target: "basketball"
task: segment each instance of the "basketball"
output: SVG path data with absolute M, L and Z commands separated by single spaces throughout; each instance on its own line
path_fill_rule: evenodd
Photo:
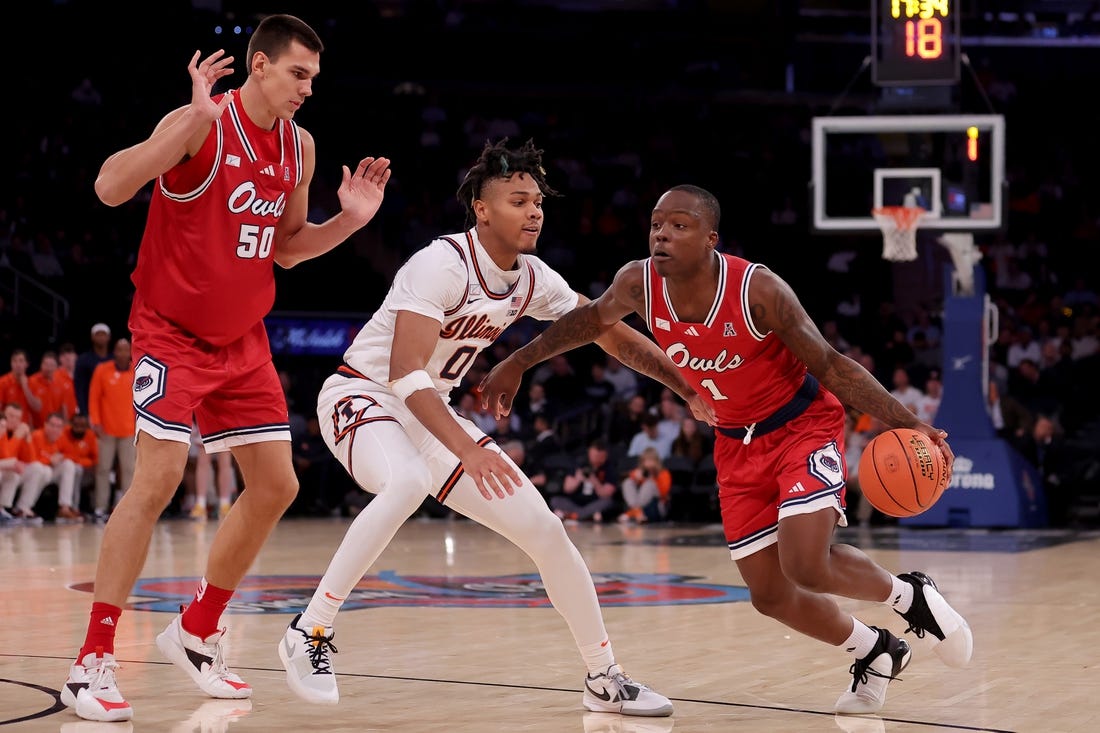
M 950 474 L 945 456 L 938 446 L 925 434 L 913 429 L 900 428 L 886 431 L 873 438 L 864 449 L 859 462 L 858 483 L 864 499 L 883 514 L 899 518 L 915 516 L 930 508 L 940 497 L 950 482 Z

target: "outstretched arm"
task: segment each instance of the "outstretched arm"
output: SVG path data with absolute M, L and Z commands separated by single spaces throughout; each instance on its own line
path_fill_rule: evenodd
M 837 351 L 825 340 L 789 285 L 770 270 L 758 267 L 752 275 L 749 291 L 750 313 L 756 329 L 763 333 L 772 331 L 805 363 L 812 374 L 844 403 L 877 418 L 890 427 L 913 428 L 927 435 L 943 449 L 950 465 L 953 455 L 946 441 L 947 433 L 923 422 L 889 393 L 862 365 Z
M 232 73 L 232 57 L 223 57 L 224 51 L 219 50 L 199 62 L 200 52 L 196 51 L 187 67 L 192 81 L 192 100 L 190 104 L 172 111 L 162 119 L 148 139 L 111 155 L 103 164 L 95 182 L 95 191 L 102 202 L 109 206 L 117 206 L 129 200 L 147 183 L 163 174 L 188 156 L 197 152 L 211 126 L 232 100 L 232 94 L 227 94 L 216 104 L 211 97 L 211 91 L 217 80 Z
M 583 295 L 577 308 L 561 317 L 527 345 L 516 351 L 491 370 L 481 384 L 483 405 L 490 406 L 499 417 L 508 414 L 524 371 L 534 365 L 563 352 L 594 341 L 629 367 L 668 386 L 684 399 L 697 419 L 714 424 L 713 410 L 693 389 L 670 360 L 651 339 L 620 321 L 631 312 L 640 314 L 644 311 L 643 276 L 644 261 L 634 261 L 622 267 L 607 290 L 596 300 L 588 301 Z

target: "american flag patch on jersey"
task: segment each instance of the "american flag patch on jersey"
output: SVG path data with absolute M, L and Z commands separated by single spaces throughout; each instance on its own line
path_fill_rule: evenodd
M 517 308 L 522 305 L 524 300 L 524 296 L 520 295 L 512 296 L 510 304 L 512 308 Z

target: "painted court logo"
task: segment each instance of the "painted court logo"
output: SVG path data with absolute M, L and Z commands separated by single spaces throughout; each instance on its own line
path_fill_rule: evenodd
M 389 607 L 547 608 L 551 605 L 538 574 L 495 576 L 405 576 L 392 571 L 384 571 L 378 574 L 364 577 L 348 596 L 343 606 L 344 610 Z M 696 583 L 697 577 L 672 574 L 609 573 L 592 575 L 602 607 L 657 606 L 743 602 L 750 600 L 745 587 Z M 296 613 L 306 606 L 319 582 L 319 576 L 267 576 L 249 576 L 241 584 L 227 610 L 231 613 Z M 177 613 L 181 604 L 188 603 L 200 579 L 195 577 L 140 578 L 133 589 L 130 609 L 137 610 Z M 74 590 L 92 592 L 92 582 L 71 585 Z

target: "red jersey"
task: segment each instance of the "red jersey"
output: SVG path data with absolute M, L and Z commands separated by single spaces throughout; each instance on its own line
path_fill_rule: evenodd
M 733 256 L 715 253 L 721 260 L 716 296 L 704 322 L 685 322 L 678 318 L 662 278 L 650 260 L 645 261 L 644 278 L 646 324 L 657 342 L 677 366 L 686 380 L 714 406 L 719 427 L 740 428 L 764 420 L 789 402 L 802 385 L 808 368 L 774 333 L 763 334 L 754 326 L 748 312 L 748 294 L 750 278 L 759 265 Z
M 284 210 L 287 198 L 302 178 L 303 147 L 296 123 L 279 119 L 272 130 L 261 129 L 251 121 L 236 97 L 212 126 L 198 154 L 172 168 L 156 181 L 133 280 L 142 301 L 165 319 L 202 340 L 220 347 L 235 341 L 261 321 L 274 304 L 275 287 L 272 253 L 276 226 Z

